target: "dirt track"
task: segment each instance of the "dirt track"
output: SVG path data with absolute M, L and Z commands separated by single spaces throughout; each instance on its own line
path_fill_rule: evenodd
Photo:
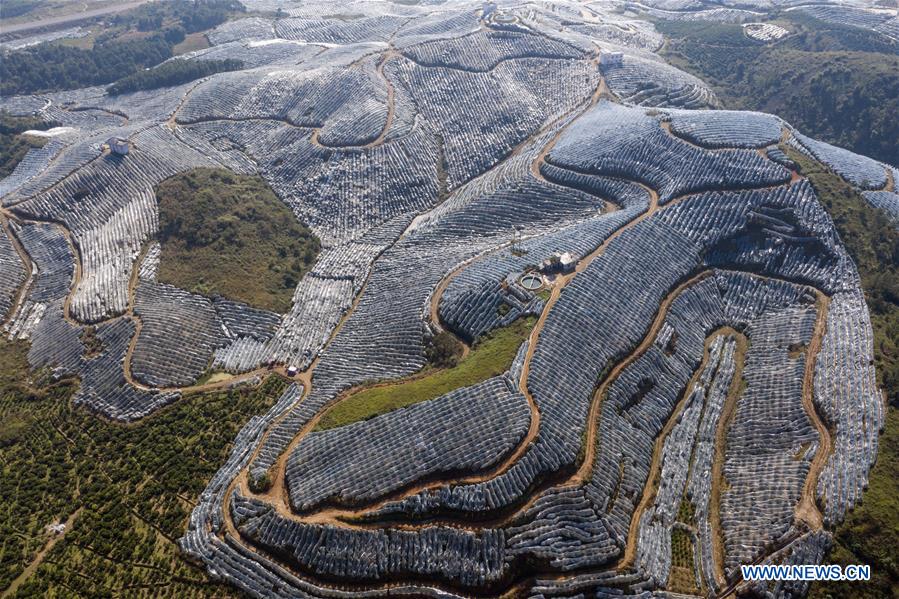
M 723 566 L 725 553 L 720 518 L 720 502 L 722 490 L 725 483 L 723 472 L 726 450 L 727 433 L 737 408 L 737 403 L 742 392 L 742 371 L 745 364 L 745 355 L 748 348 L 748 341 L 745 336 L 741 335 L 737 339 L 737 368 L 722 409 L 715 433 L 715 443 L 712 458 L 712 467 L 710 496 L 709 503 L 709 517 L 712 539 L 714 577 L 719 587 L 725 584 L 725 575 Z
M 652 200 L 648 210 L 615 232 L 593 252 L 578 263 L 575 272 L 557 280 L 550 297 L 531 335 L 520 387 L 532 410 L 531 426 L 523 442 L 496 467 L 478 475 L 454 479 L 453 484 L 480 482 L 494 477 L 505 471 L 518 460 L 539 432 L 539 411 L 526 386 L 527 374 L 540 333 L 547 316 L 567 283 L 586 268 L 592 260 L 602 254 L 607 245 L 623 231 L 658 211 L 658 193 L 646 187 Z M 284 478 L 287 457 L 299 441 L 315 427 L 325 408 L 294 438 L 273 469 L 273 488 L 262 497 L 271 502 L 282 516 L 294 520 L 354 527 L 360 524 L 354 520 L 388 501 L 416 493 L 440 483 L 434 481 L 410 486 L 397 495 L 392 495 L 364 508 L 354 509 L 324 508 L 311 514 L 299 516 L 290 510 Z M 672 291 L 661 304 L 657 317 L 643 341 L 625 361 L 617 365 L 606 379 L 591 405 L 590 422 L 587 428 L 587 453 L 578 471 L 567 484 L 575 484 L 587 477 L 594 458 L 598 411 L 603 390 L 636 356 L 650 345 L 662 322 L 667 308 L 679 292 L 709 273 L 701 273 Z M 457 268 L 441 281 L 432 297 L 429 316 L 439 325 L 439 299 L 452 278 L 461 269 Z M 566 129 L 566 125 L 547 143 L 531 166 L 532 175 L 541 179 L 539 165 Z M 586 111 L 608 93 L 603 80 L 594 95 L 578 112 Z M 688 194 L 670 201 L 668 205 L 674 205 L 696 194 Z M 231 485 L 241 484 L 245 488 L 246 472 Z M 446 523 L 469 528 L 465 523 Z M 521 151 L 526 144 L 521 144 L 514 152 Z M 229 529 L 233 529 L 229 521 Z
M 12 304 L 8 314 L 0 315 L 0 322 L 5 325 L 13 319 L 18 311 L 31 285 L 33 276 L 32 271 L 32 262 L 29 256 L 15 235 L 13 235 L 9 222 L 8 215 L 4 210 L 0 210 L 0 225 L 19 256 L 21 260 L 26 273 L 26 279 L 20 287 Z
M 58 534 L 48 533 L 52 535 L 45 544 L 20 574 L 11 582 L 9 586 L 0 593 L 0 598 L 12 597 L 21 585 L 28 580 L 41 564 L 52 549 L 72 527 L 74 523 L 83 511 L 83 507 L 79 507 L 76 511 L 72 513 L 64 523 L 65 527 L 64 531 Z
M 633 181 L 648 191 L 651 200 L 648 209 L 615 231 L 592 252 L 578 262 L 574 273 L 559 277 L 552 288 L 550 297 L 530 336 L 520 387 L 531 408 L 531 425 L 523 441 L 495 467 L 486 472 L 453 480 L 455 484 L 479 482 L 493 478 L 506 471 L 519 460 L 537 436 L 540 426 L 539 408 L 527 387 L 527 375 L 544 324 L 566 285 L 595 259 L 603 254 L 608 245 L 623 232 L 660 210 L 658 193 L 639 182 Z M 683 291 L 709 274 L 703 272 L 680 284 L 663 299 L 654 320 L 640 344 L 611 370 L 593 396 L 588 415 L 585 456 L 577 471 L 565 484 L 579 484 L 589 477 L 595 454 L 601 400 L 609 386 L 621 372 L 651 346 L 672 302 Z M 819 350 L 828 299 L 824 298 L 813 340 L 808 350 L 803 396 L 803 404 L 821 439 L 821 445 L 813 461 L 796 516 L 814 527 L 821 527 L 821 516 L 814 499 L 817 477 L 831 450 L 830 434 L 814 408 L 813 393 L 814 358 Z M 386 499 L 361 509 L 324 509 L 306 516 L 298 516 L 290 510 L 285 479 L 287 459 L 298 443 L 313 429 L 327 409 L 347 395 L 343 394 L 322 410 L 296 435 L 272 468 L 272 489 L 257 496 L 272 504 L 281 515 L 294 520 L 356 526 L 347 522 L 384 503 Z M 513 155 L 522 151 L 534 140 L 565 119 L 571 118 L 545 145 L 530 166 L 532 176 L 542 180 L 539 166 L 574 120 L 604 98 L 614 98 L 601 78 L 600 83 L 590 98 L 576 109 L 536 132 L 513 150 Z M 682 406 L 681 402 L 657 439 L 650 472 L 640 505 L 634 514 L 622 565 L 631 564 L 635 549 L 635 522 L 654 494 L 653 483 L 659 468 L 659 449 Z M 265 376 L 273 371 L 267 368 L 260 368 L 223 381 L 172 389 L 187 392 L 203 392 L 221 389 L 257 376 Z M 232 482 L 225 496 L 224 510 L 226 530 L 236 538 L 240 538 L 231 520 L 229 507 L 231 491 L 236 487 L 247 490 L 246 468 Z M 469 264 L 459 266 L 440 282 L 433 295 L 429 311 L 432 322 L 439 326 L 439 303 L 444 291 L 455 275 Z M 387 123 L 377 139 L 362 148 L 382 144 L 393 120 L 393 87 L 385 76 L 388 87 L 388 110 Z M 125 316 L 134 318 L 133 309 L 138 270 L 143 257 L 143 251 L 135 262 L 129 285 L 128 307 Z M 135 318 L 137 327 L 125 357 L 125 377 L 135 386 L 148 389 L 131 378 L 130 359 L 141 328 L 140 320 Z M 309 368 L 293 379 L 304 384 L 303 401 L 311 389 L 317 358 Z M 364 284 L 350 308 L 332 332 L 325 347 L 334 339 L 355 309 L 365 290 Z M 443 482 L 430 481 L 405 488 L 399 496 L 407 496 Z M 71 293 L 67 296 L 65 313 L 68 318 L 68 305 L 80 279 L 80 262 L 76 253 L 76 274 Z M 719 427 L 720 452 L 722 457 L 727 424 Z M 688 194 L 667 203 L 663 208 L 674 205 L 696 194 Z M 383 67 L 389 59 L 386 54 L 379 63 L 378 72 L 383 78 Z M 720 484 L 720 462 L 717 477 L 713 476 L 713 485 Z M 177 108 L 169 122 L 174 127 Z M 283 375 L 283 367 L 274 371 Z M 793 184 L 799 178 L 794 172 Z M 736 402 L 734 393 L 731 412 Z M 317 141 L 317 129 L 312 140 Z M 254 459 L 261 445 L 253 453 Z M 268 430 L 276 426 L 280 418 Z
M 685 408 L 692 390 L 708 363 L 710 347 L 715 338 L 732 336 L 745 346 L 746 342 L 745 336 L 730 327 L 723 327 L 706 336 L 703 358 L 693 375 L 685 387 L 682 395 L 674 410 L 660 433 L 656 438 L 649 471 L 641 499 L 632 514 L 626 546 L 617 568 L 621 569 L 632 567 L 635 555 L 638 529 L 642 514 L 655 498 L 659 481 L 661 466 L 661 459 L 664 443 Z M 733 379 L 737 382 L 742 374 L 743 363 L 742 362 L 743 355 L 739 350 L 735 356 L 736 366 Z
M 295 517 L 290 510 L 287 490 L 283 480 L 288 456 L 292 450 L 317 423 L 325 411 L 348 395 L 344 393 L 319 411 L 315 418 L 297 434 L 279 458 L 272 470 L 272 488 L 263 495 L 276 503 L 278 511 L 286 516 Z M 522 455 L 539 430 L 539 411 L 524 383 L 522 383 L 522 390 L 528 400 L 532 412 L 531 425 L 525 438 L 516 449 L 501 465 L 502 469 L 508 468 Z M 438 307 L 443 292 L 456 274 L 469 263 L 456 268 L 442 280 L 432 296 L 429 312 L 432 322 L 441 328 Z M 588 110 L 609 91 L 602 78 L 596 90 L 584 104 L 575 109 L 574 116 L 579 115 Z M 530 348 L 534 347 L 537 336 L 551 304 L 561 291 L 561 287 L 570 280 L 570 275 L 562 285 L 557 285 L 540 319 L 532 332 Z M 544 127 L 514 149 L 510 156 L 518 155 L 530 141 L 537 138 L 568 115 L 564 115 L 551 124 Z M 573 115 L 571 121 L 559 129 L 534 162 L 541 161 L 549 150 L 561 136 L 574 119 Z M 522 378 L 526 381 L 526 372 L 533 353 L 531 349 L 525 363 L 525 374 Z M 471 480 L 472 482 L 488 475 L 482 475 L 459 481 Z M 353 309 L 362 295 L 361 291 L 352 307 Z M 340 326 L 330 336 L 330 340 L 335 337 Z M 532 172 L 537 171 L 539 177 L 539 169 L 532 166 Z M 344 319 L 353 312 L 351 307 Z M 408 489 L 406 493 L 415 492 L 415 489 Z M 435 483 L 423 485 L 420 490 Z M 355 514 L 361 513 L 357 510 L 349 511 Z M 380 68 L 384 65 L 386 59 L 381 61 Z M 314 364 L 307 371 L 314 371 Z M 303 393 L 309 394 L 308 386 Z M 343 510 L 336 510 L 332 512 L 346 512 Z M 315 520 L 321 520 L 320 514 Z M 495 476 L 496 472 L 489 474 Z
M 830 303 L 830 298 L 819 292 L 817 300 L 818 314 L 812 339 L 807 349 L 803 385 L 802 398 L 803 406 L 810 420 L 818 432 L 819 444 L 811 464 L 803 489 L 802 495 L 796 511 L 798 518 L 803 521 L 813 530 L 823 529 L 823 518 L 817 503 L 817 482 L 820 474 L 833 451 L 833 443 L 831 431 L 820 415 L 814 402 L 814 380 L 815 366 L 825 332 Z

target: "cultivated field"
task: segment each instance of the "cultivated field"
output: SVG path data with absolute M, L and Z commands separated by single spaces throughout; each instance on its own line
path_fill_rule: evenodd
M 871 205 L 899 216 L 899 170 L 814 139 L 771 114 L 722 110 L 711 88 L 656 56 L 664 41 L 650 22 L 620 8 L 592 2 L 278 2 L 244 0 L 252 14 L 228 21 L 206 34 L 211 45 L 168 61 L 241 60 L 242 67 L 155 89 L 111 95 L 100 87 L 0 99 L 0 110 L 60 124 L 46 142 L 30 148 L 0 187 L 0 312 L 4 336 L 27 343 L 31 376 L 74 381 L 73 406 L 115 427 L 141 426 L 207 394 L 232 390 L 261 410 L 237 432 L 226 460 L 195 498 L 177 540 L 181 553 L 213 577 L 257 597 L 492 596 L 726 596 L 745 590 L 740 564 L 822 562 L 834 529 L 861 500 L 887 415 L 875 368 L 875 338 L 858 267 L 799 159 L 831 173 Z M 769 41 L 784 35 L 745 9 L 716 8 L 703 18 L 747 22 L 747 35 Z M 818 5 L 797 9 L 894 33 L 890 20 Z M 809 585 L 797 582 L 754 589 L 774 597 L 802 596 Z M 669 18 L 679 3 L 659 2 L 640 10 Z

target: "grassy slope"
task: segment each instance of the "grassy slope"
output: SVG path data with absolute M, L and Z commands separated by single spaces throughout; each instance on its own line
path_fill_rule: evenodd
M 808 599 L 839 599 L 847 596 L 856 599 L 876 599 L 890 597 L 899 597 L 899 563 L 896 558 L 899 545 L 899 410 L 891 406 L 888 411 L 885 432 L 881 435 L 877 462 L 870 475 L 870 483 L 862 504 L 853 510 L 835 533 L 835 545 L 827 561 L 844 565 L 851 564 L 871 564 L 872 581 L 868 583 L 813 583 Z
M 195 32 L 187 35 L 183 41 L 175 45 L 172 52 L 176 55 L 180 55 L 210 47 L 210 44 L 204 32 Z
M 160 210 L 160 237 L 162 251 L 158 280 L 207 295 L 218 294 L 259 307 L 283 313 L 289 309 L 296 284 L 310 268 L 320 250 L 320 244 L 309 229 L 299 223 L 293 214 L 258 176 L 239 176 L 220 169 L 196 169 L 161 182 L 156 191 Z
M 315 430 L 326 430 L 370 418 L 405 406 L 435 398 L 456 389 L 472 385 L 505 372 L 511 364 L 521 344 L 527 337 L 535 322 L 533 318 L 516 320 L 512 325 L 498 330 L 483 338 L 458 365 L 452 368 L 427 371 L 404 380 L 366 388 L 347 397 L 322 416 Z
M 871 206 L 848 184 L 824 166 L 787 147 L 781 146 L 800 167 L 802 173 L 807 176 L 833 219 L 842 241 L 857 265 L 870 312 L 875 338 L 875 362 L 881 384 L 886 391 L 891 405 L 899 407 L 899 233 L 886 215 Z
M 19 587 L 16 597 L 61 597 L 137 595 L 142 587 L 144 597 L 232 597 L 238 595 L 230 588 L 210 580 L 203 571 L 187 562 L 174 542 L 185 530 L 187 514 L 206 483 L 225 460 L 236 433 L 250 417 L 268 408 L 286 384 L 274 376 L 258 389 L 187 397 L 136 425 L 112 424 L 70 404 L 76 382 L 63 382 L 33 389 L 27 385 L 26 344 L 0 341 L 0 482 L 0 589 L 6 589 L 48 539 L 44 527 L 83 508 L 72 529 L 52 548 L 36 571 Z
M 745 38 L 739 25 L 658 21 L 657 27 L 670 39 L 662 54 L 669 62 L 698 76 L 712 86 L 726 108 L 766 111 L 779 115 L 808 135 L 895 164 L 899 163 L 899 122 L 894 118 L 899 110 L 899 48 L 884 43 L 872 35 L 853 28 L 833 26 L 791 12 L 789 19 L 776 21 L 797 33 L 778 42 L 765 44 Z
M 851 597 L 862 599 L 899 596 L 899 565 L 895 551 L 899 544 L 899 349 L 899 293 L 899 235 L 882 213 L 871 207 L 843 180 L 817 162 L 790 150 L 790 156 L 798 162 L 832 216 L 842 239 L 858 266 L 870 311 L 875 337 L 875 360 L 880 381 L 889 398 L 885 431 L 881 436 L 877 462 L 870 475 L 870 485 L 861 502 L 835 532 L 835 544 L 829 559 L 840 564 L 871 564 L 873 579 L 870 584 L 854 583 L 830 583 L 813 585 L 809 597 L 816 599 Z

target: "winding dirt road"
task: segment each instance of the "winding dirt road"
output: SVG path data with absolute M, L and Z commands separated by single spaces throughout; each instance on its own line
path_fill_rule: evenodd
M 748 350 L 748 340 L 742 335 L 737 338 L 737 352 L 735 359 L 738 368 L 735 372 L 733 380 L 722 408 L 715 432 L 715 442 L 712 455 L 712 464 L 710 496 L 709 501 L 709 519 L 713 557 L 713 575 L 719 588 L 725 584 L 724 560 L 725 556 L 723 535 L 720 516 L 720 507 L 721 497 L 725 483 L 723 472 L 726 453 L 727 434 L 733 419 L 743 387 L 742 372 L 745 365 L 745 355 Z
M 530 335 L 519 388 L 527 400 L 531 411 L 531 426 L 522 441 L 493 468 L 470 476 L 452 479 L 455 484 L 482 482 L 507 472 L 524 454 L 536 438 L 540 428 L 540 410 L 527 387 L 528 372 L 542 329 L 566 285 L 604 253 L 608 246 L 624 232 L 663 209 L 675 205 L 697 194 L 686 194 L 659 207 L 659 194 L 639 181 L 631 181 L 648 191 L 650 201 L 647 209 L 613 232 L 592 252 L 578 261 L 574 272 L 557 278 L 542 312 Z M 256 496 L 270 503 L 284 517 L 297 521 L 334 524 L 346 527 L 364 527 L 359 518 L 387 502 L 445 483 L 441 480 L 419 482 L 363 508 L 355 509 L 328 508 L 302 515 L 291 512 L 286 485 L 286 463 L 293 450 L 317 424 L 324 413 L 348 395 L 342 394 L 327 405 L 294 436 L 271 469 L 272 487 Z M 593 395 L 588 413 L 584 457 L 576 471 L 561 484 L 580 485 L 589 477 L 595 457 L 602 399 L 612 382 L 653 344 L 672 302 L 681 292 L 709 275 L 706 271 L 690 277 L 667 294 L 641 342 L 611 369 Z M 812 528 L 821 528 L 822 519 L 815 500 L 817 478 L 832 449 L 830 433 L 817 413 L 813 399 L 813 381 L 815 357 L 820 348 L 829 299 L 819 294 L 819 314 L 813 339 L 808 349 L 802 402 L 822 441 L 806 480 L 801 501 L 797 508 L 797 517 Z M 517 155 L 554 127 L 559 128 L 530 164 L 531 175 L 543 181 L 540 165 L 571 124 L 602 99 L 615 100 L 602 76 L 594 92 L 584 103 L 539 130 L 517 146 L 509 156 Z M 620 565 L 626 567 L 632 564 L 635 550 L 636 531 L 639 515 L 652 499 L 660 465 L 660 447 L 683 406 L 681 400 L 656 442 L 650 473 L 645 484 L 641 501 L 633 516 L 627 542 Z M 134 316 L 134 296 L 145 249 L 135 262 L 128 288 L 128 307 L 123 317 L 134 318 L 137 327 L 125 357 L 125 376 L 129 383 L 139 388 L 150 389 L 132 378 L 130 363 L 141 328 L 140 319 Z M 230 500 L 233 489 L 248 493 L 248 465 L 231 481 L 223 504 L 225 531 L 253 552 L 252 544 L 244 544 L 231 518 Z M 732 415 L 739 394 L 732 388 L 716 436 L 716 456 L 712 479 L 720 481 L 728 418 Z M 223 381 L 163 390 L 180 391 L 186 393 L 214 391 L 272 373 L 272 369 L 260 368 Z M 361 148 L 371 148 L 384 142 L 393 121 L 394 88 L 382 70 L 392 56 L 392 48 L 381 57 L 377 70 L 388 86 L 388 113 L 385 126 L 377 138 Z M 439 306 L 443 293 L 455 276 L 472 262 L 458 266 L 440 281 L 432 296 L 429 312 L 432 323 L 440 327 Z M 327 348 L 356 308 L 366 289 L 367 280 L 323 347 Z M 303 402 L 311 391 L 317 357 L 308 368 L 293 379 L 303 385 Z M 252 464 L 269 433 L 286 417 L 286 413 L 269 427 L 247 464 Z M 80 259 L 76 258 L 76 274 L 71 293 L 67 296 L 65 314 L 69 317 L 68 305 L 81 277 Z M 446 524 L 475 529 L 485 526 L 450 521 Z M 189 92 L 168 120 L 173 129 L 177 115 Z M 515 514 L 526 508 L 537 498 L 535 492 L 525 505 L 517 507 Z M 705 362 L 708 356 L 708 344 L 713 337 L 725 333 L 717 331 L 707 339 Z M 286 377 L 283 366 L 273 371 Z M 716 577 L 723 583 L 723 572 L 716 572 Z M 318 143 L 317 128 L 313 134 L 313 143 Z M 416 528 L 415 523 L 398 527 Z M 508 523 L 512 513 L 501 520 Z M 70 235 L 65 231 L 70 243 L 75 247 Z
M 593 252 L 578 262 L 575 272 L 558 278 L 552 288 L 551 295 L 529 338 L 529 346 L 519 389 L 527 399 L 531 413 L 529 430 L 517 447 L 496 467 L 473 476 L 454 479 L 457 484 L 481 482 L 502 474 L 518 461 L 539 433 L 540 417 L 539 409 L 526 385 L 527 375 L 537 340 L 550 310 L 558 299 L 564 287 L 595 258 L 603 253 L 609 242 L 623 230 L 646 217 L 649 213 L 643 213 L 627 225 L 616 231 Z M 531 164 L 531 173 L 540 180 L 544 180 L 539 168 L 540 163 L 577 117 L 589 110 L 601 99 L 612 97 L 604 79 L 600 77 L 600 82 L 593 94 L 570 114 L 563 115 L 531 136 L 528 140 L 518 145 L 508 157 L 514 156 L 525 150 L 529 141 L 535 139 L 567 119 L 567 123 L 560 127 Z M 347 392 L 325 406 L 297 435 L 278 459 L 272 471 L 272 488 L 263 496 L 274 501 L 280 514 L 293 518 L 297 516 L 290 510 L 288 494 L 283 480 L 286 469 L 286 462 L 292 450 L 317 424 L 325 412 L 351 393 Z M 460 265 L 443 278 L 432 295 L 429 311 L 432 323 L 440 328 L 439 305 L 443 293 L 453 278 L 464 268 L 490 252 Z M 329 509 L 304 517 L 308 522 L 310 518 L 317 522 L 341 522 L 346 526 L 348 521 L 364 514 L 366 510 Z M 405 489 L 402 494 L 380 499 L 378 505 L 443 484 L 441 479 Z M 657 205 L 658 195 L 649 189 L 650 196 L 654 199 L 653 206 Z M 607 200 L 607 205 L 617 207 Z M 458 339 L 468 349 L 464 340 Z M 593 60 L 598 64 L 598 57 Z
M 528 400 L 532 413 L 531 426 L 524 440 L 498 466 L 474 476 L 454 479 L 453 483 L 479 482 L 499 475 L 520 459 L 539 431 L 540 413 L 526 385 L 527 375 L 537 342 L 546 319 L 568 282 L 602 254 L 606 247 L 624 231 L 652 215 L 659 209 L 657 192 L 638 182 L 633 182 L 647 189 L 651 197 L 650 208 L 614 232 L 593 252 L 579 261 L 574 273 L 559 278 L 553 286 L 550 297 L 530 336 L 520 385 L 520 389 Z M 272 472 L 273 486 L 268 492 L 261 494 L 260 498 L 270 502 L 282 516 L 297 521 L 332 524 L 347 527 L 368 526 L 357 520 L 385 503 L 443 483 L 439 481 L 430 481 L 408 487 L 398 494 L 359 509 L 325 508 L 300 516 L 290 510 L 285 481 L 286 461 L 294 448 L 315 426 L 324 412 L 334 403 L 327 406 L 297 434 L 278 460 Z M 588 477 L 595 455 L 598 414 L 602 397 L 611 382 L 652 343 L 674 298 L 684 289 L 709 275 L 705 272 L 696 275 L 673 290 L 660 305 L 659 311 L 644 339 L 626 359 L 618 363 L 604 380 L 591 402 L 585 457 L 577 471 L 566 483 L 577 484 Z M 439 283 L 432 296 L 429 314 L 433 323 L 440 327 L 439 304 L 443 293 L 451 281 L 466 265 L 460 265 Z M 223 506 L 226 518 L 226 528 L 235 539 L 241 538 L 230 519 L 230 496 L 232 490 L 239 487 L 244 494 L 247 488 L 247 474 L 244 470 L 232 483 Z M 576 116 L 567 115 L 559 118 L 571 118 L 542 149 L 530 166 L 532 175 L 542 180 L 540 164 Z M 576 112 L 581 114 L 597 103 L 599 99 L 611 96 L 603 80 L 587 103 Z M 628 546 L 622 559 L 625 565 L 633 560 L 635 534 L 633 529 L 628 539 Z M 644 508 L 652 496 L 652 481 L 655 476 L 650 476 L 644 489 Z M 734 385 L 727 396 L 730 404 L 735 405 L 740 386 Z M 819 469 L 813 468 L 806 486 L 813 488 Z M 669 202 L 666 206 L 672 206 L 696 194 L 686 194 Z M 727 427 L 723 424 L 719 429 L 719 441 L 723 444 Z M 469 528 L 465 523 L 449 522 L 446 524 Z M 523 142 L 513 152 L 518 153 L 527 146 Z M 406 524 L 397 528 L 416 528 L 416 524 Z M 823 465 L 827 452 L 821 452 Z M 798 178 L 794 177 L 787 185 L 793 184 Z M 658 456 L 654 455 L 654 464 L 658 463 Z M 532 139 L 543 133 L 541 129 Z M 309 394 L 308 385 L 303 392 Z M 528 504 L 536 499 L 532 496 Z
M 0 208 L 0 225 L 12 245 L 19 256 L 26 273 L 25 280 L 18 290 L 8 313 L 3 315 L 0 324 L 6 325 L 14 319 L 18 312 L 24 300 L 33 280 L 33 264 L 30 257 L 18 239 L 14 234 L 10 225 L 9 213 Z
M 679 401 L 655 441 L 649 472 L 641 498 L 632 515 L 625 549 L 616 569 L 625 569 L 633 566 L 637 544 L 639 524 L 643 513 L 655 499 L 660 480 L 662 455 L 665 441 L 680 418 L 687 404 L 692 391 L 709 362 L 711 345 L 719 337 L 732 337 L 745 348 L 748 342 L 745 336 L 728 325 L 713 331 L 706 337 L 703 358 L 685 387 Z M 739 380 L 742 375 L 744 354 L 738 350 L 735 356 L 735 370 L 732 383 Z M 726 429 L 726 425 L 718 428 Z
M 814 398 L 814 381 L 815 367 L 825 334 L 831 298 L 818 291 L 817 300 L 818 313 L 812 338 L 806 352 L 802 397 L 803 406 L 807 415 L 818 433 L 819 444 L 809 469 L 796 513 L 798 518 L 807 524 L 811 530 L 823 529 L 823 517 L 817 502 L 817 482 L 820 474 L 833 451 L 833 434 L 818 411 Z

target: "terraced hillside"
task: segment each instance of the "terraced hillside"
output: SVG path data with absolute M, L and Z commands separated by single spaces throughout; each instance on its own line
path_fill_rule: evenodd
M 96 431 L 105 469 L 141 473 L 115 491 L 138 501 L 153 492 L 153 505 L 128 504 L 135 542 L 90 544 L 88 532 L 46 547 L 37 516 L 4 575 L 10 593 L 213 595 L 227 587 L 203 587 L 203 576 L 257 597 L 495 596 L 534 597 L 804 596 L 808 583 L 753 584 L 740 580 L 740 564 L 821 564 L 847 514 L 862 503 L 886 416 L 883 338 L 891 288 L 861 257 L 830 190 L 840 188 L 884 223 L 899 215 L 897 168 L 816 140 L 772 114 L 723 110 L 710 87 L 658 58 L 664 39 L 642 14 L 684 8 L 579 2 L 244 2 L 248 11 L 207 33 L 210 46 L 169 60 L 241 60 L 242 67 L 173 86 L 111 95 L 102 87 L 0 99 L 2 111 L 61 124 L 0 183 L 0 310 L 3 332 L 15 344 L 21 388 L 0 406 L 17 420 L 0 438 L 4 478 L 32 445 L 22 394 L 54 398 L 67 408 L 53 417 L 103 423 L 95 427 L 56 427 L 67 465 Z M 191 230 L 210 237 L 203 269 L 226 255 L 226 266 L 257 255 L 293 294 L 275 306 L 251 302 L 263 284 L 246 276 L 223 295 L 164 273 L 165 243 L 179 243 L 192 204 L 204 213 Z M 98 478 L 67 477 L 61 517 L 74 532 L 103 520 L 97 511 Z M 310 259 L 284 272 L 263 252 L 277 235 L 306 242 Z M 77 566 L 88 553 L 153 572 L 94 579 Z M 199 190 L 183 205 L 196 172 L 248 187 L 216 194 Z M 199 465 L 193 472 L 141 464 L 165 441 L 178 448 L 159 454 Z M 232 232 L 237 218 L 259 240 L 243 254 Z M 282 205 L 262 220 L 262 178 Z M 873 327 L 865 292 L 875 279 L 881 288 Z M 747 9 L 717 7 L 707 18 L 739 18 Z M 243 422 L 227 453 L 220 440 Z M 190 257 L 182 257 L 179 273 L 190 275 Z M 174 540 L 185 562 L 171 562 Z M 185 181 L 175 196 L 158 193 Z
M 667 42 L 662 54 L 668 61 L 711 83 L 723 104 L 729 108 L 762 111 L 778 114 L 810 135 L 886 162 L 899 163 L 899 151 L 895 143 L 899 128 L 892 117 L 899 109 L 899 37 L 843 23 L 824 21 L 812 17 L 814 6 L 764 16 L 767 22 L 756 24 L 760 31 L 775 31 L 780 37 L 765 39 L 775 33 L 760 33 L 761 39 L 751 36 L 753 24 L 709 22 L 700 20 L 656 21 L 657 28 L 666 36 Z

